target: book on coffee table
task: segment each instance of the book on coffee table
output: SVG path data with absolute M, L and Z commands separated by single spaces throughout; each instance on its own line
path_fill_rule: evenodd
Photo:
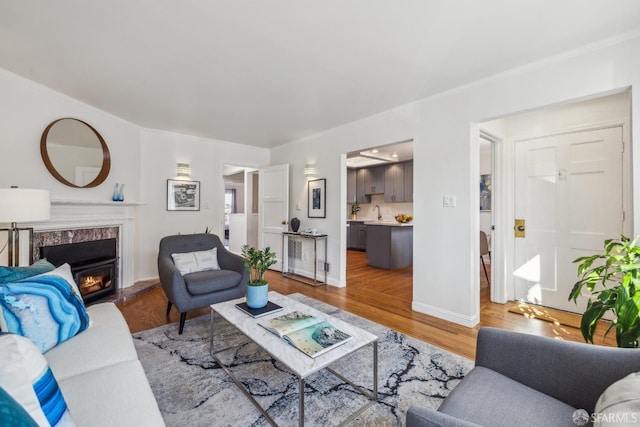
M 353 337 L 338 329 L 332 324 L 317 317 L 300 312 L 295 311 L 275 318 L 259 322 L 260 325 L 283 339 L 307 355 L 314 358 L 333 348 L 346 342 Z
M 283 307 L 270 301 L 269 300 L 266 306 L 258 309 L 249 307 L 246 302 L 241 302 L 243 303 L 236 304 L 236 307 L 247 314 L 255 318 L 257 318 L 279 311 L 283 309 Z

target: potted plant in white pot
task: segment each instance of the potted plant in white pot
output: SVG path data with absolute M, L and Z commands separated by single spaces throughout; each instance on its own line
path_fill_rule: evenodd
M 270 247 L 266 247 L 263 251 L 247 245 L 242 246 L 242 255 L 244 259 L 244 265 L 249 271 L 249 281 L 247 284 L 247 292 L 246 299 L 247 305 L 251 308 L 261 308 L 266 306 L 268 302 L 268 283 L 264 278 L 264 274 L 268 268 L 277 262 L 275 253 L 270 251 Z
M 614 315 L 611 324 L 604 333 L 604 337 L 615 328 L 618 347 L 638 347 L 640 335 L 640 246 L 636 245 L 638 237 L 632 241 L 624 235 L 619 239 L 609 239 L 604 241 L 604 247 L 605 253 L 577 258 L 574 262 L 579 263 L 578 272 L 580 279 L 574 286 L 569 296 L 569 300 L 577 301 L 585 287 L 591 293 L 586 310 L 582 315 L 581 324 L 581 331 L 585 341 L 593 343 L 593 338 L 598 321 L 610 310 Z

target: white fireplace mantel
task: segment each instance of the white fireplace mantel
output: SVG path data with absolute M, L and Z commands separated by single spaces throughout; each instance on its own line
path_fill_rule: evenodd
M 20 224 L 21 227 L 33 227 L 34 231 L 38 232 L 60 230 L 68 230 L 104 227 L 119 227 L 119 268 L 120 274 L 119 283 L 121 288 L 132 286 L 134 282 L 133 264 L 135 245 L 135 221 L 136 207 L 144 203 L 65 200 L 51 200 L 51 216 L 49 220 L 27 224 Z

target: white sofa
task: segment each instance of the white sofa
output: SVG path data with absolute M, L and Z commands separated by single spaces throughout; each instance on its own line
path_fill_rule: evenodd
M 93 427 L 132 426 L 165 426 L 164 422 L 142 366 L 138 358 L 128 326 L 118 308 L 112 303 L 98 303 L 87 308 L 92 324 L 89 328 L 52 349 L 44 354 L 64 396 L 71 415 L 77 427 L 89 426 Z

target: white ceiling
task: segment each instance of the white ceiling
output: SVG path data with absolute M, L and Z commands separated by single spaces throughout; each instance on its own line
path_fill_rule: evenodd
M 486 77 L 496 73 L 638 28 L 640 24 L 640 1 L 634 0 L 329 0 L 321 1 L 299 0 L 119 0 L 97 1 L 75 0 L 1 0 L 0 5 L 0 67 L 40 83 L 141 126 L 266 147 L 282 144 Z

